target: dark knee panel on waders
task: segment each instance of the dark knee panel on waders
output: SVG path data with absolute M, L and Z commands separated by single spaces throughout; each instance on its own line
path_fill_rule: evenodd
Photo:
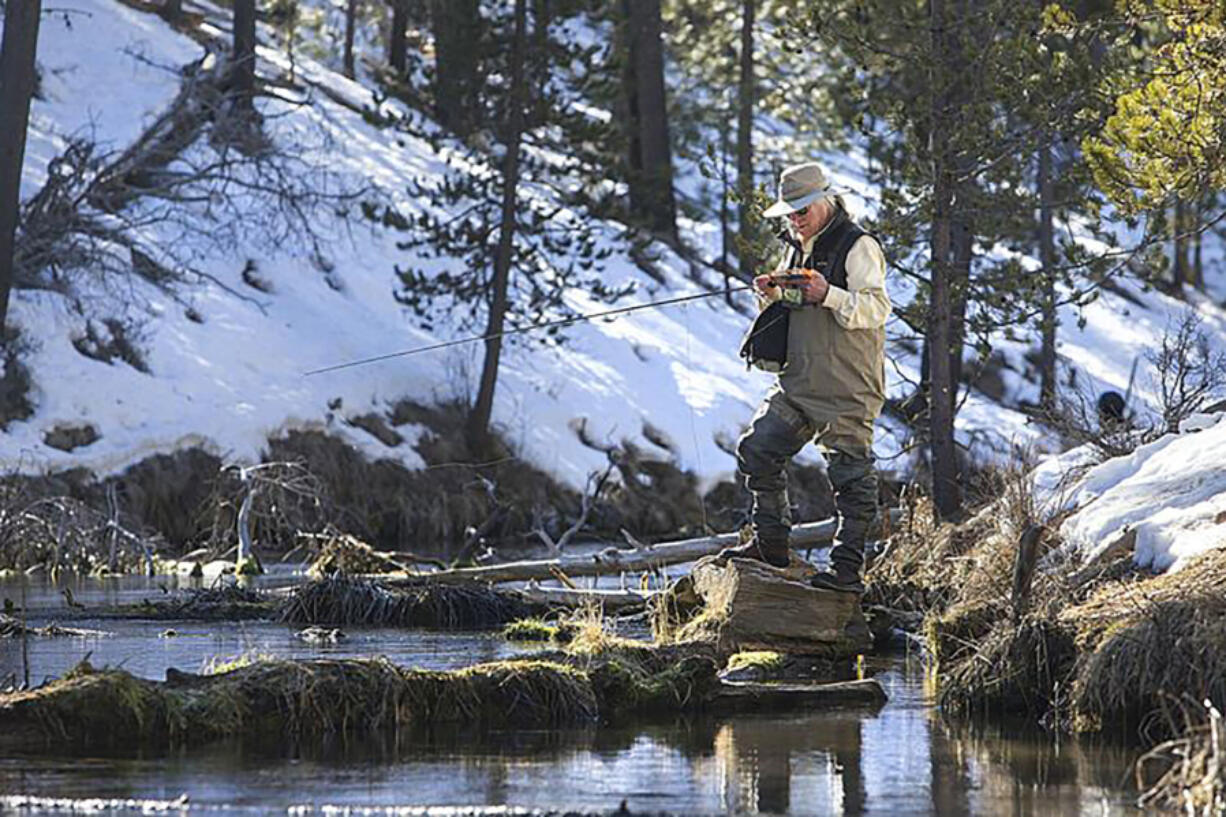
M 834 490 L 840 520 L 830 560 L 837 571 L 859 573 L 864 563 L 864 547 L 868 532 L 876 520 L 878 509 L 878 478 L 871 454 L 857 455 L 836 451 L 827 455 L 828 475 Z
M 754 499 L 751 517 L 755 535 L 765 541 L 786 541 L 791 527 L 790 505 L 787 493 L 787 479 L 785 470 L 787 463 L 811 438 L 811 430 L 802 418 L 797 422 L 783 416 L 767 401 L 758 412 L 738 442 L 737 449 L 738 470 Z

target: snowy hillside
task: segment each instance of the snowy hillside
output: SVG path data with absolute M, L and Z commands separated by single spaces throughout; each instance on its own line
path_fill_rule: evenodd
M 223 250 L 202 248 L 195 264 L 207 276 L 179 293 L 190 308 L 136 275 L 122 284 L 149 371 L 85 357 L 72 344 L 85 331 L 86 319 L 60 293 L 25 290 L 14 292 L 11 319 L 34 345 L 24 361 L 32 372 L 34 416 L 10 425 L 0 446 L 0 468 L 30 472 L 77 467 L 110 474 L 155 453 L 198 444 L 231 461 L 256 461 L 270 436 L 292 428 L 326 428 L 375 457 L 391 457 L 410 467 L 421 466 L 412 428 L 400 427 L 405 440 L 392 448 L 346 421 L 409 397 L 426 403 L 466 397 L 474 391 L 483 348 L 477 344 L 311 376 L 306 371 L 452 338 L 458 321 L 442 315 L 427 333 L 392 296 L 396 265 L 437 268 L 437 260 L 409 258 L 397 245 L 402 234 L 351 212 L 346 220 L 328 216 L 328 240 L 318 257 L 307 244 L 270 244 L 245 235 Z M 654 449 L 709 482 L 729 476 L 736 466 L 728 450 L 770 383 L 770 376 L 747 371 L 735 353 L 747 319 L 717 298 L 572 326 L 565 348 L 515 341 L 503 356 L 494 417 L 524 458 L 576 486 L 604 463 L 604 455 L 582 444 L 574 428 L 582 420 L 594 440 L 645 442 L 645 424 L 663 433 L 670 450 Z M 180 80 L 170 69 L 200 58 L 202 47 L 156 18 L 109 0 L 65 0 L 68 10 L 44 21 L 39 46 L 43 96 L 34 103 L 22 193 L 27 198 L 45 183 L 47 166 L 69 137 L 85 135 L 114 151 L 127 146 L 176 94 Z M 354 186 L 371 185 L 409 219 L 424 205 L 405 194 L 412 181 L 439 175 L 445 161 L 423 139 L 374 126 L 354 109 L 371 103 L 371 91 L 300 57 L 297 77 L 315 87 L 307 107 L 261 98 L 266 131 L 275 142 L 316 145 L 312 158 Z M 1084 328 L 1072 309 L 1061 315 L 1061 362 L 1087 391 L 1127 388 L 1133 366 L 1186 305 L 1125 283 L 1141 306 L 1110 292 L 1084 310 Z M 638 290 L 618 306 L 703 292 L 688 263 L 656 245 L 665 280 L 660 284 L 631 262 L 618 224 L 598 224 L 601 243 L 614 251 L 601 273 L 612 287 L 634 282 Z M 1014 445 L 1053 444 L 1023 415 L 976 391 L 958 415 L 958 434 L 982 458 L 1005 457 Z M 1005 405 L 1037 398 L 1036 375 L 1025 371 L 1025 344 L 1004 344 L 1009 368 L 1001 372 Z M 891 396 L 902 397 L 919 375 L 918 354 L 893 346 L 889 371 Z M 886 470 L 905 469 L 900 427 L 883 420 L 876 448 Z M 93 425 L 99 439 L 67 452 L 46 445 L 46 434 L 58 426 Z M 1215 342 L 1226 348 L 1226 314 L 1203 295 L 1192 298 Z M 684 238 L 714 255 L 719 235 L 712 225 L 682 223 Z M 863 188 L 855 166 L 831 156 L 837 183 Z M 267 74 L 287 67 L 283 53 L 264 48 L 260 55 Z M 1132 394 L 1152 401 L 1153 387 L 1141 371 Z M 605 306 L 575 293 L 570 304 L 583 313 Z M 403 107 L 384 102 L 384 112 L 428 122 Z M 1219 271 L 1211 292 L 1220 299 L 1226 279 Z M 257 271 L 261 289 L 253 289 L 244 269 Z

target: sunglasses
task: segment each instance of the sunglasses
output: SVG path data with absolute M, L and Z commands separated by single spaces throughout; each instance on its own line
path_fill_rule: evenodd
M 788 214 L 788 218 L 793 219 L 797 219 L 804 218 L 814 206 L 812 203 L 802 208 Z

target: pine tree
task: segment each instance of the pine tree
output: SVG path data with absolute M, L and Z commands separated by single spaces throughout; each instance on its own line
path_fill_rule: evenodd
M 435 57 L 434 87 L 435 91 L 435 116 L 441 124 L 463 138 L 472 134 L 480 122 L 482 44 L 487 42 L 482 29 L 482 17 L 478 0 L 431 0 L 431 15 L 434 35 Z
M 407 0 L 390 0 L 392 11 L 389 35 L 387 59 L 388 64 L 393 70 L 398 78 L 403 77 L 407 70 L 405 41 L 407 28 L 408 15 Z
M 231 86 L 233 98 L 232 107 L 236 113 L 251 115 L 254 111 L 256 59 L 255 51 L 256 43 L 256 0 L 235 0 L 233 15 L 233 49 L 231 67 Z
M 837 78 L 836 107 L 859 129 L 869 151 L 872 181 L 881 187 L 882 208 L 872 228 L 883 237 L 894 263 L 915 285 L 915 299 L 899 308 L 904 321 L 925 339 L 921 393 L 912 403 L 927 412 L 925 426 L 936 511 L 944 519 L 960 515 L 962 481 L 953 421 L 961 401 L 963 348 L 972 345 L 985 360 L 994 335 L 1054 315 L 1056 285 L 1073 284 L 1074 272 L 1092 275 L 1098 266 L 1069 246 L 1065 263 L 1035 275 L 1022 260 L 1036 239 L 1034 212 L 1040 208 L 1031 170 L 1042 145 L 1065 133 L 1078 133 L 1079 118 L 1095 107 L 1083 88 L 1088 62 L 1063 33 L 1054 30 L 1040 5 L 1006 0 L 933 0 L 922 7 L 877 0 L 849 0 L 826 5 L 794 29 L 793 40 L 812 43 L 807 53 L 824 50 Z M 1058 296 L 1064 300 L 1084 297 L 1082 289 L 1072 286 Z M 984 248 L 1013 247 L 1014 255 L 984 253 Z M 1067 189 L 1070 206 L 1086 194 Z
M 482 54 L 481 71 L 491 85 L 474 98 L 482 120 L 497 126 L 471 134 L 467 144 L 452 138 L 439 139 L 437 148 L 461 159 L 456 170 L 439 179 L 420 179 L 409 192 L 427 207 L 412 221 L 394 211 L 367 204 L 366 215 L 405 232 L 401 247 L 414 252 L 420 262 L 397 270 L 400 284 L 394 296 L 411 309 L 424 329 L 435 330 L 440 315 L 457 317 L 452 329 L 467 332 L 483 328 L 486 335 L 520 329 L 539 322 L 578 315 L 563 298 L 580 290 L 609 303 L 629 291 L 609 287 L 600 279 L 598 265 L 610 250 L 598 247 L 589 202 L 568 183 L 577 173 L 597 174 L 599 166 L 587 151 L 571 147 L 587 140 L 604 147 L 609 141 L 601 137 L 614 125 L 590 122 L 586 106 L 572 107 L 576 89 L 556 80 L 567 73 L 556 66 L 599 65 L 590 51 L 571 46 L 557 36 L 565 19 L 537 16 L 519 0 L 511 20 L 504 15 L 487 17 L 481 24 L 486 41 L 471 46 Z M 469 416 L 469 438 L 475 453 L 486 445 L 503 343 L 492 338 L 487 343 L 481 379 Z M 565 337 L 556 329 L 521 338 L 522 342 L 556 345 Z M 528 76 L 553 76 L 546 85 L 529 89 Z M 544 118 L 527 116 L 529 111 L 546 112 Z M 525 47 L 529 30 L 535 47 Z
M 1127 85 L 1115 95 L 1115 110 L 1098 133 L 1084 139 L 1083 146 L 1097 183 L 1125 214 L 1136 214 L 1169 206 L 1181 196 L 1192 201 L 1209 191 L 1226 189 L 1226 7 L 1218 0 L 1123 0 L 1126 19 L 1136 33 L 1148 32 L 1156 15 L 1161 30 L 1147 33 L 1162 43 L 1151 53 L 1148 69 L 1114 81 L 1114 86 Z
M 628 151 L 627 172 L 631 214 L 657 234 L 676 239 L 676 205 L 673 187 L 672 154 L 665 87 L 660 0 L 621 0 L 621 39 L 624 50 L 623 75 Z

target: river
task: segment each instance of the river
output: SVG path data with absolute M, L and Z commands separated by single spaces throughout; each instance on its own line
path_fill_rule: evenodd
M 1026 728 L 952 726 L 944 722 L 933 705 L 932 682 L 918 654 L 872 658 L 865 664 L 886 689 L 890 702 L 878 712 L 844 711 L 767 716 L 711 715 L 564 730 L 464 733 L 453 730 L 298 747 L 278 739 L 219 743 L 162 757 L 43 754 L 0 758 L 0 813 L 395 814 L 416 806 L 469 806 L 494 815 L 510 808 L 612 812 L 624 801 L 631 812 L 660 811 L 683 814 L 889 815 L 1129 815 L 1137 813 L 1129 778 L 1135 749 L 1059 738 Z M 28 672 L 33 683 L 62 674 L 85 656 L 96 666 L 120 666 L 139 676 L 162 679 L 168 667 L 198 672 L 210 661 L 243 655 L 287 657 L 384 655 L 401 664 L 450 669 L 525 651 L 494 634 L 347 628 L 348 638 L 334 645 L 312 646 L 294 637 L 295 628 L 269 623 L 178 623 L 84 619 L 70 625 L 104 631 L 102 636 L 30 639 L 24 658 L 20 639 L 0 639 L 0 680 Z M 154 598 L 173 588 L 173 578 L 73 579 L 74 600 L 87 605 Z M 59 587 L 42 578 L 0 580 L 0 596 L 27 603 L 33 626 L 51 622 L 64 603 Z

